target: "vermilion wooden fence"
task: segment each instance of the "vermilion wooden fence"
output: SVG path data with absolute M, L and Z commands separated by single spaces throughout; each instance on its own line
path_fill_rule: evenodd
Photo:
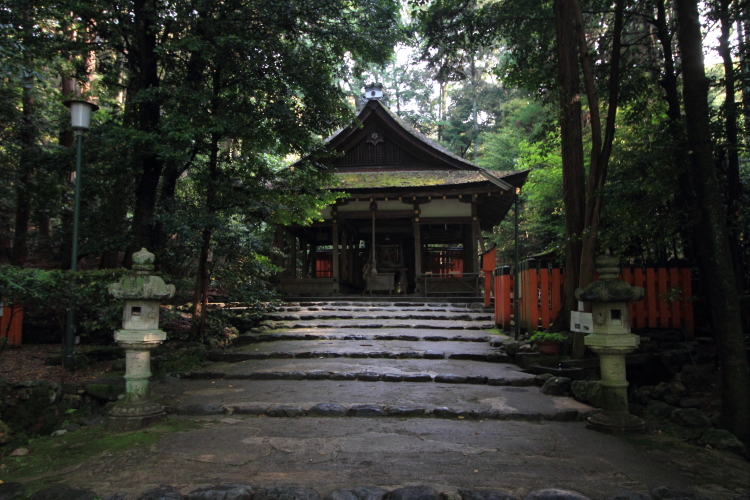
M 484 307 L 491 307 L 492 283 L 492 274 L 496 265 L 496 247 L 493 247 L 482 254 L 482 271 L 484 274 Z
M 694 327 L 691 272 L 689 268 L 670 268 L 636 267 L 624 269 L 619 278 L 635 286 L 643 287 L 645 291 L 644 299 L 630 304 L 631 328 L 672 328 L 681 329 L 688 335 L 692 335 Z M 562 270 L 548 265 L 542 261 L 529 260 L 520 264 L 519 321 L 522 329 L 528 330 L 547 329 L 561 308 L 563 275 Z M 506 330 L 510 329 L 515 305 L 515 276 L 511 268 L 506 266 L 495 270 L 494 274 L 495 306 L 495 321 L 499 328 Z
M 0 306 L 2 310 L 2 316 L 0 316 L 0 337 L 7 337 L 7 341 L 9 346 L 19 347 L 22 342 L 22 332 L 23 314 L 24 310 L 22 306 L 9 306 Z

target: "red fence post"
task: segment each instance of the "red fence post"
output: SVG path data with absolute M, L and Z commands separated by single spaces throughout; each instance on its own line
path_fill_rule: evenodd
M 491 303 L 492 274 L 496 266 L 496 247 L 493 247 L 482 255 L 482 269 L 485 279 L 484 302 L 484 307 L 490 307 Z
M 510 329 L 510 325 L 512 312 L 511 305 L 511 293 L 512 277 L 510 273 L 510 267 L 506 266 L 497 269 L 497 274 L 495 277 L 495 322 L 502 330 L 506 330 Z
M 563 290 L 562 292 L 563 274 L 562 270 L 558 267 L 553 267 L 552 272 L 552 295 L 551 302 L 552 308 L 551 317 L 555 319 L 561 308 Z
M 527 307 L 526 305 L 527 299 L 527 277 L 526 262 L 519 262 L 518 267 L 518 271 L 516 275 L 515 298 L 518 302 L 518 306 L 513 310 L 518 312 L 518 318 L 515 318 L 519 325 L 520 329 L 524 329 L 527 323 L 526 319 L 527 315 L 526 311 Z
M 536 262 L 533 258 L 528 260 L 520 264 L 521 268 L 520 278 L 521 284 L 520 321 L 520 327 L 530 332 L 537 330 L 539 318 L 538 297 L 538 274 L 536 268 Z
M 17 305 L 4 305 L 6 306 L 1 306 L 3 311 L 2 316 L 0 316 L 0 337 L 7 337 L 7 342 L 9 346 L 20 347 L 22 342 L 22 329 L 24 310 L 23 306 Z
M 549 268 L 546 261 L 542 261 L 539 271 L 539 279 L 540 313 L 541 328 L 548 329 L 550 325 L 550 312 L 551 308 L 550 297 L 550 277 Z

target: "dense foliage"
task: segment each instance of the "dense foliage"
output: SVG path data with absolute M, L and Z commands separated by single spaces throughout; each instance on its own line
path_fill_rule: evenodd
M 392 0 L 338 1 L 250 0 L 178 2 L 166 0 L 33 2 L 12 0 L 0 7 L 0 66 L 2 73 L 0 116 L 0 259 L 19 266 L 40 264 L 65 266 L 70 252 L 71 186 L 68 177 L 74 163 L 73 138 L 62 101 L 72 98 L 96 99 L 101 108 L 86 136 L 79 255 L 83 265 L 105 269 L 129 264 L 130 254 L 144 246 L 155 252 L 161 270 L 194 281 L 195 339 L 203 338 L 203 312 L 210 293 L 225 290 L 226 298 L 252 302 L 269 298 L 265 279 L 275 270 L 267 256 L 273 253 L 267 231 L 274 224 L 309 223 L 335 196 L 325 188 L 333 184 L 331 174 L 318 165 L 287 166 L 302 155 L 320 150 L 322 139 L 352 118 L 354 109 L 347 104 L 339 83 L 351 78 L 351 67 L 386 60 L 398 35 L 398 5 Z

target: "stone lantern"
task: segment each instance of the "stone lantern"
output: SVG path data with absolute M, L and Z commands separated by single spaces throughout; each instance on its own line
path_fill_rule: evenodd
M 116 283 L 109 286 L 109 291 L 114 297 L 125 300 L 122 329 L 115 332 L 115 341 L 126 351 L 126 398 L 114 407 L 109 416 L 108 427 L 112 429 L 123 430 L 142 428 L 160 419 L 164 413 L 162 405 L 149 400 L 150 351 L 166 340 L 166 333 L 159 329 L 160 300 L 174 297 L 175 286 L 165 284 L 162 278 L 149 274 L 153 270 L 154 255 L 144 248 L 133 254 L 133 272 Z
M 618 258 L 611 256 L 601 256 L 596 259 L 597 272 L 600 280 L 592 283 L 584 289 L 577 289 L 575 293 L 578 300 L 592 303 L 593 333 L 586 336 L 584 343 L 600 356 L 601 385 L 603 397 L 603 412 L 589 417 L 587 427 L 593 429 L 611 433 L 639 432 L 645 429 L 644 421 L 629 412 L 628 403 L 625 355 L 634 351 L 639 344 L 639 336 L 631 334 L 630 325 L 629 302 L 643 299 L 645 289 L 633 286 L 616 278 L 619 268 Z

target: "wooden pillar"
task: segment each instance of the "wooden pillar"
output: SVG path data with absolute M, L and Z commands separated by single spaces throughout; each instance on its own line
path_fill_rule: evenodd
M 346 231 L 346 226 L 342 224 L 341 229 L 341 271 L 339 271 L 342 279 L 347 279 L 347 272 L 349 268 L 347 265 L 349 260 L 348 251 L 348 244 L 347 246 L 348 236 L 349 236 Z
M 413 219 L 414 239 L 414 253 L 415 293 L 422 293 L 422 264 L 421 259 L 422 255 L 421 236 L 421 228 L 418 216 Z
M 305 279 L 309 277 L 309 264 L 308 243 L 300 237 L 300 251 L 302 256 L 301 261 L 302 259 L 301 266 L 302 264 L 301 273 L 301 278 Z
M 471 270 L 467 272 L 476 273 L 480 272 L 478 263 L 479 255 L 478 248 L 479 250 L 478 242 L 481 235 L 477 213 L 477 205 L 476 201 L 472 201 L 471 206 L 472 212 L 471 235 L 470 245 L 469 249 L 471 253 L 470 255 L 471 261 Z
M 309 260 L 310 272 L 310 278 L 317 278 L 317 243 L 314 241 L 310 243 L 309 257 L 308 262 Z
M 355 243 L 355 234 L 357 233 L 350 232 L 349 236 L 348 253 L 348 264 L 347 271 L 349 282 L 353 284 L 356 282 L 355 271 L 356 268 L 355 263 L 356 254 Z
M 375 228 L 376 220 L 377 203 L 373 201 L 370 204 L 372 222 L 371 235 L 372 233 L 371 258 L 371 265 L 370 274 L 374 276 L 377 274 L 376 236 Z
M 332 225 L 332 274 L 334 283 L 338 283 L 340 278 L 339 253 L 339 226 L 335 218 Z

